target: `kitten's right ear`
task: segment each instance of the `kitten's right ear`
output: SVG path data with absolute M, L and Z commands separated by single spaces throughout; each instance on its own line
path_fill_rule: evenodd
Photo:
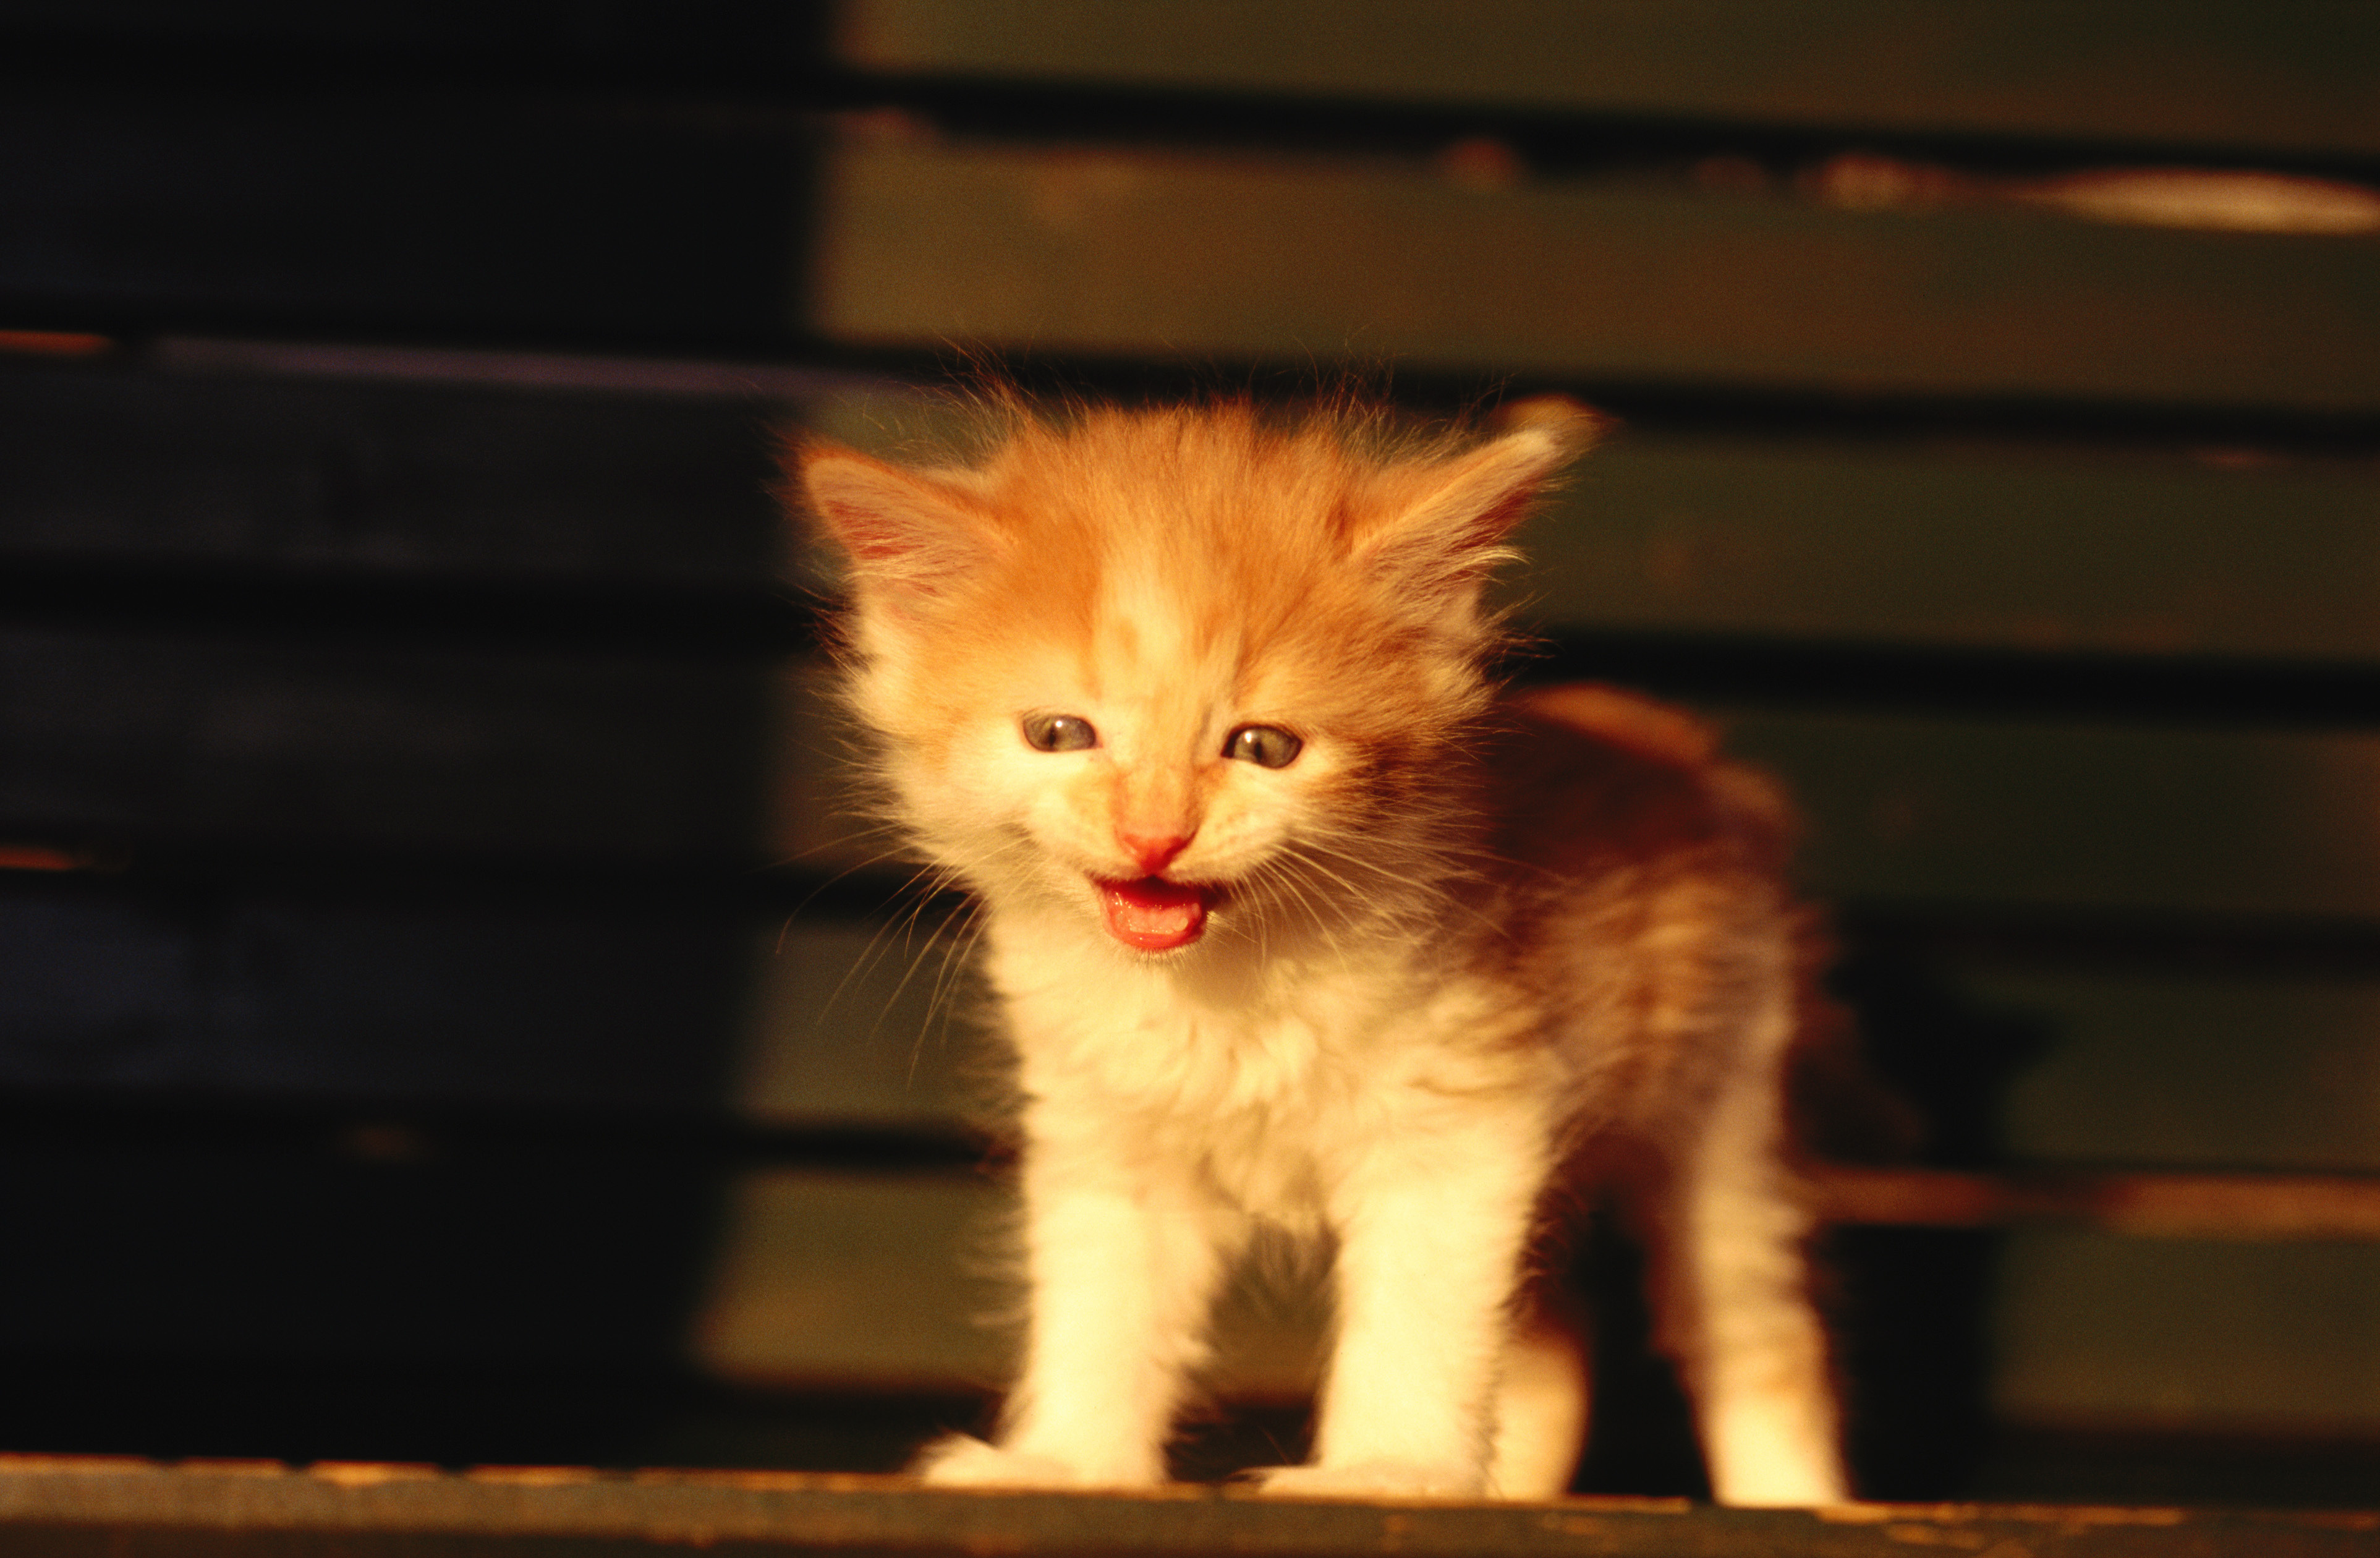
M 1590 445 L 1608 424 L 1607 419 L 1560 396 L 1544 396 L 1512 406 L 1496 420 L 1490 437 L 1465 451 L 1421 465 L 1418 479 L 1431 483 L 1403 505 L 1378 518 L 1356 544 L 1381 576 L 1394 579 L 1410 600 L 1453 603 L 1467 615 L 1488 568 L 1510 556 L 1502 543 L 1560 469 Z
M 800 490 L 806 505 L 850 560 L 855 583 L 863 591 L 919 598 L 930 597 L 991 559 L 1000 544 L 999 533 L 987 524 L 967 494 L 954 485 L 883 462 L 844 447 L 821 443 L 803 446 L 796 455 Z

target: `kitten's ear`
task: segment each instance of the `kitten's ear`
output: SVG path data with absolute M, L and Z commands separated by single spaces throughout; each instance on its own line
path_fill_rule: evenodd
M 1510 406 L 1494 420 L 1494 435 L 1482 445 L 1434 465 L 1429 473 L 1435 480 L 1396 512 L 1382 517 L 1360 546 L 1373 555 L 1378 566 L 1408 583 L 1439 590 L 1476 581 L 1488 567 L 1508 555 L 1500 544 L 1558 470 L 1591 445 L 1609 425 L 1609 420 L 1562 396 L 1541 396 Z
M 882 462 L 843 446 L 820 443 L 802 446 L 796 453 L 798 487 L 805 505 L 850 560 L 855 583 L 862 591 L 927 598 L 991 559 L 1001 542 L 964 490 L 954 484 Z

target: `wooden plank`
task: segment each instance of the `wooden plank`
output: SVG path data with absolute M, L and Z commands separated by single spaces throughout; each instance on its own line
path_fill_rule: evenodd
M 2068 651 L 2367 660 L 2380 655 L 2370 581 L 2380 578 L 2380 468 L 2364 461 L 2295 459 L 2217 451 L 2123 452 L 2017 443 L 1867 442 L 1677 434 L 1625 429 L 1579 467 L 1570 487 L 1519 538 L 1527 560 L 1502 586 L 1533 627 L 1553 633 L 1612 628 Z
M 2380 910 L 2380 834 L 2370 826 L 2369 797 L 2380 783 L 2380 742 L 2371 737 L 2196 728 L 1737 712 L 1723 718 L 1731 749 L 1780 776 L 1809 819 L 1800 873 L 1820 897 L 1908 903 L 1933 900 L 2021 908 L 2163 909 L 2208 913 L 2366 916 Z
M 1993 1288 L 1993 1411 L 2001 1420 L 2045 1429 L 2323 1436 L 2372 1441 L 2380 1431 L 2380 1244 L 2127 1237 L 2070 1228 L 2034 1228 L 2009 1234 L 2001 1245 Z
M 735 1187 L 703 1299 L 690 1329 L 689 1351 L 706 1372 L 741 1383 L 775 1387 L 989 1391 L 1001 1387 L 1013 1364 L 1013 1335 L 992 1321 L 1014 1307 L 1015 1293 L 999 1275 L 1010 1263 L 998 1240 L 1008 1196 L 988 1180 L 951 1175 L 854 1175 L 803 1171 L 772 1171 L 743 1176 Z
M 2348 660 L 2380 658 L 2365 583 L 2380 567 L 2380 473 L 2367 461 L 2217 452 L 2155 454 L 2031 444 L 1767 438 L 1629 428 L 1598 451 L 1523 538 L 1529 558 L 1502 586 L 1533 630 L 1673 632 L 2071 651 Z M 759 593 L 781 586 L 793 542 L 771 503 L 768 413 L 728 394 L 734 365 L 677 365 L 719 398 L 667 394 L 607 359 L 282 348 L 233 359 L 286 365 L 284 376 L 110 368 L 0 370 L 0 500 L 14 517 L 0 549 L 27 562 L 253 568 L 298 591 L 346 579 Z M 811 399 L 803 420 L 863 443 L 895 441 L 935 419 L 914 398 L 845 394 Z M 538 368 L 546 386 L 595 386 L 615 373 L 632 391 L 485 387 L 468 376 Z M 409 371 L 411 382 L 374 382 L 360 375 Z
M 828 158 L 809 320 L 832 341 L 930 348 L 948 342 L 1172 359 L 1397 358 L 1439 370 L 1780 390 L 2120 400 L 2363 414 L 2380 407 L 2380 270 L 2359 239 L 2120 228 L 1999 212 L 1836 211 L 1791 200 L 1591 181 L 1479 187 L 1415 164 L 919 141 L 845 133 Z
M 704 1269 L 724 1177 L 718 1162 L 656 1144 L 540 1126 L 561 1111 L 516 1114 L 513 1129 L 455 1133 L 419 1123 L 427 1100 L 384 1098 L 279 1118 L 255 1107 L 209 1132 L 166 1107 L 122 1111 L 109 1126 L 99 1111 L 30 1107 L 12 1098 L 0 1222 L 23 1277 L 0 1293 L 0 1362 L 13 1383 L 0 1418 L 8 1443 L 95 1442 L 117 1449 L 321 1455 L 337 1443 L 490 1443 L 468 1426 L 360 1435 L 348 1410 L 310 1430 L 302 1406 L 274 1425 L 234 1401 L 214 1418 L 173 1400 L 175 1376 L 245 1360 L 301 1403 L 306 1367 L 382 1374 L 382 1388 L 401 1395 L 407 1366 L 450 1376 L 482 1368 L 566 1380 L 674 1370 Z M 54 1416 L 28 1409 L 40 1384 L 55 1392 Z M 90 1392 L 113 1390 L 115 1406 L 94 1406 Z
M 0 872 L 0 1089 L 86 1096 L 112 1092 L 404 1107 L 707 1114 L 727 1097 L 754 956 L 774 935 L 741 912 L 650 891 L 571 885 L 527 893 L 465 875 L 389 886 L 334 874 L 307 886 L 167 877 L 84 882 Z
M 2022 1335 L 1994 1387 L 2014 1422 L 2169 1433 L 2255 1432 L 2354 1438 L 2380 1426 L 2370 1392 L 2380 1295 L 2380 1181 L 2299 1176 L 2013 1174 L 1998 1175 L 1821 1166 L 1811 1174 L 1832 1248 L 1854 1269 L 1840 1314 L 1857 1384 L 1889 1401 L 1863 1349 L 1895 1315 L 1859 1278 L 1875 1279 L 1879 1255 L 1844 1236 L 1854 1229 L 1996 1229 L 1995 1322 Z M 1014 1292 L 997 1278 L 1010 1264 L 998 1235 L 1013 1213 L 1005 1194 L 982 1182 L 776 1172 L 746 1180 L 695 1333 L 695 1356 L 718 1377 L 770 1389 L 894 1388 L 950 1394 L 995 1389 L 1007 1372 Z M 1257 1278 L 1238 1286 L 1220 1315 L 1211 1394 L 1232 1403 L 1299 1403 L 1310 1397 L 1328 1322 L 1318 1290 Z M 1937 1426 L 1921 1410 L 1903 1430 L 1932 1433 Z
M 784 532 L 765 488 L 772 474 L 762 411 L 747 401 L 600 393 L 598 377 L 577 392 L 454 383 L 375 383 L 332 375 L 345 359 L 335 348 L 315 348 L 309 376 L 0 361 L 0 556 L 29 563 L 254 569 L 302 588 L 325 578 L 682 590 L 756 588 L 783 571 Z M 457 378 L 483 361 L 451 365 Z
M 2380 1516 L 2068 1506 L 1852 1505 L 1815 1512 L 1696 1509 L 1681 1501 L 1573 1498 L 1545 1505 L 1269 1501 L 1238 1490 L 1180 1488 L 1136 1494 L 1014 1493 L 923 1490 L 901 1479 L 774 1473 L 656 1472 L 605 1474 L 563 1467 L 494 1468 L 457 1476 L 410 1466 L 322 1465 L 303 1473 L 251 1465 L 170 1469 L 138 1463 L 17 1458 L 0 1476 L 0 1518 L 13 1536 L 56 1554 L 157 1555 L 241 1552 L 224 1539 L 245 1535 L 257 1550 L 285 1555 L 542 1552 L 565 1540 L 574 1552 L 624 1553 L 692 1543 L 731 1553 L 795 1551 L 942 1553 L 1026 1552 L 1296 1555 L 1391 1552 L 1402 1554 L 1676 1554 L 1862 1558 L 1925 1545 L 2069 1558 L 2151 1558 L 2161 1553 L 2308 1558 L 2370 1552 Z
M 2380 1240 L 2380 1181 L 2367 1176 L 2026 1171 L 1993 1174 L 1944 1170 L 1822 1164 L 1807 1171 L 1820 1217 L 1835 1223 L 1920 1227 L 1985 1227 L 2041 1222 L 2073 1223 L 2128 1236 L 2242 1240 Z
M 1014 1255 L 1007 1241 L 1015 1215 L 1013 1186 L 1005 1177 L 983 1175 L 776 1169 L 745 1175 L 735 1187 L 702 1303 L 689 1331 L 691 1354 L 711 1375 L 741 1384 L 779 1389 L 853 1388 L 988 1394 L 1004 1387 L 1014 1369 L 1017 1305 Z M 1216 1362 L 1201 1378 L 1218 1399 L 1301 1403 L 1316 1388 L 1326 1299 L 1311 1279 L 1251 1268 L 1230 1284 L 1216 1314 Z
M 2356 5 L 2299 5 L 2279 11 L 2241 0 L 2181 6 L 2122 0 L 2080 8 L 2046 0 L 1912 9 L 1889 0 L 1828 0 L 1782 12 L 1757 0 L 1696 0 L 1654 6 L 1620 0 L 1145 0 L 1125 9 L 1076 0 L 842 0 L 835 47 L 844 61 L 875 73 L 1243 92 L 1911 133 L 1942 132 L 2249 147 L 2273 154 L 2370 154 L 2380 150 L 2380 20 Z
M 799 912 L 759 938 L 759 965 L 748 991 L 744 1037 L 732 1097 L 740 1114 L 785 1126 L 858 1123 L 890 1128 L 954 1131 L 995 1122 L 1005 1089 L 1002 1062 L 979 1026 L 985 998 L 962 950 L 951 937 L 899 922 L 879 926 L 837 924 L 820 915 Z
M 1624 424 L 1592 453 L 1517 539 L 1524 559 L 1503 572 L 1498 596 L 1529 630 L 1548 634 L 1622 631 L 2154 655 L 2179 653 L 2349 661 L 2380 658 L 2370 582 L 2380 576 L 2380 466 L 2366 458 L 2296 456 L 2247 449 L 2105 447 L 2073 440 L 1756 434 Z M 801 425 L 892 456 L 964 439 L 962 419 L 929 391 L 887 384 L 807 399 Z
M 2032 1027 L 2038 1049 L 2019 1060 L 1999 1101 L 1999 1141 L 2013 1161 L 2040 1165 L 2132 1164 L 2220 1170 L 2249 1166 L 2309 1175 L 2380 1173 L 2380 985 L 2366 976 L 2250 974 L 2180 957 L 2166 969 L 2030 970 L 1976 965 L 1958 980 L 1970 1002 Z
M 702 1366 L 722 1378 L 780 1388 L 866 1387 L 951 1392 L 994 1389 L 1005 1376 L 1012 1336 L 1002 1323 L 1015 1300 L 1002 1234 L 1014 1211 L 1005 1185 L 969 1176 L 857 1175 L 811 1170 L 768 1170 L 742 1180 L 692 1343 Z M 2041 1237 L 2143 1238 L 2188 1244 L 2380 1248 L 2380 1184 L 2370 1177 L 2028 1171 L 1994 1174 L 1816 1164 L 1807 1170 L 1818 1215 L 1837 1228 L 2004 1229 Z M 1231 1294 L 1220 1316 L 1216 1365 L 1208 1385 L 1221 1400 L 1296 1401 L 1314 1389 L 1327 1301 L 1310 1283 L 1251 1272 Z M 2341 1255 L 2343 1295 L 2379 1255 Z M 2249 1303 L 2257 1289 L 2252 1259 L 2232 1284 Z M 2314 1394 L 2303 1406 L 2313 1418 L 2336 1410 Z M 1851 1313 L 1845 1323 L 1855 1329 L 1877 1317 Z M 2099 1323 L 2072 1314 L 2056 1324 Z
M 0 720 L 13 756 L 0 785 L 0 818 L 14 829 L 135 839 L 209 840 L 265 847 L 296 846 L 716 865 L 749 863 L 759 844 L 771 670 L 767 661 L 516 647 L 449 648 L 307 634 L 278 639 L 163 631 L 0 627 Z
M 692 11 L 663 0 L 619 0 L 594 13 L 541 0 L 492 0 L 468 7 L 343 7 L 326 11 L 261 0 L 162 9 L 135 0 L 21 0 L 11 6 L 6 22 L 19 47 L 41 46 L 51 60 L 142 60 L 142 50 L 172 51 L 185 57 L 208 49 L 278 63 L 295 54 L 321 71 L 393 62 L 404 67 L 507 72 L 538 82 L 579 70 L 611 80 L 646 71 L 666 79 L 708 74 L 746 80 L 756 61 L 783 69 L 803 62 L 813 23 L 808 5 L 708 7 Z
M 662 343 L 750 344 L 783 341 L 786 297 L 796 274 L 808 132 L 797 121 L 755 124 L 586 99 L 278 83 L 273 91 L 207 94 L 180 79 L 176 88 L 20 86 L 0 106 L 0 305 L 18 325 L 89 330 L 181 328 L 322 329 L 531 342 L 577 339 L 646 350 Z
M 2160 454 L 2036 444 L 1730 436 L 1630 428 L 1601 447 L 1523 539 L 1530 559 L 1504 586 L 1536 630 L 1623 629 L 2070 650 L 2350 659 L 2380 657 L 2364 583 L 2374 574 L 2380 474 L 2370 462 L 2216 451 Z M 783 578 L 792 541 L 770 500 L 769 410 L 728 391 L 742 371 L 730 364 L 675 365 L 717 398 L 672 394 L 610 359 L 216 345 L 205 360 L 285 365 L 282 374 L 18 366 L 0 371 L 0 499 L 14 517 L 0 548 L 22 559 L 158 567 L 202 564 L 296 571 L 291 586 L 346 578 L 760 591 Z M 803 420 L 866 444 L 893 443 L 936 420 L 914 396 L 844 394 L 810 398 Z M 543 382 L 489 389 L 469 375 L 535 371 Z M 608 373 L 626 387 L 595 394 Z

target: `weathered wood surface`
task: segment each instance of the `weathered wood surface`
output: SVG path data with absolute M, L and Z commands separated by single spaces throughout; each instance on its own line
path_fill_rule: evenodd
M 700 1112 L 721 1108 L 742 1020 L 745 983 L 763 969 L 775 925 L 681 893 L 623 892 L 613 883 L 522 887 L 434 869 L 397 882 L 331 868 L 310 883 L 243 883 L 209 870 L 125 885 L 0 873 L 0 1089 L 123 1089 L 299 1100 L 389 1100 L 432 1104 Z
M 640 115 L 613 105 L 471 106 L 384 94 L 347 102 L 140 98 L 107 105 L 23 93 L 0 116 L 0 300 L 18 323 L 72 329 L 235 329 L 754 353 L 856 347 L 929 355 L 953 341 L 1112 357 L 1302 362 L 1343 353 L 1458 374 L 1791 394 L 2039 398 L 2369 417 L 2380 407 L 2371 237 L 2168 231 L 1991 209 L 1842 210 L 1785 188 L 1741 194 L 1676 180 L 1483 178 L 1415 157 L 1256 156 L 1026 142 L 917 144 L 842 136 L 812 200 L 815 123 Z
M 0 354 L 0 554 L 16 563 L 182 571 L 188 592 L 209 588 L 192 570 L 246 568 L 300 590 L 355 576 L 394 584 L 453 581 L 667 591 L 754 588 L 782 572 L 785 536 L 765 487 L 772 473 L 764 411 L 734 394 L 739 375 L 720 364 L 696 394 L 653 393 L 635 365 L 579 354 L 543 359 L 180 341 L 148 354 L 66 366 Z M 406 383 L 406 369 L 441 378 Z
M 897 1479 L 760 1473 L 600 1473 L 566 1468 L 491 1468 L 459 1476 L 404 1466 L 324 1465 L 298 1473 L 270 1463 L 167 1468 L 140 1463 L 17 1458 L 0 1468 L 0 1533 L 14 1552 L 116 1558 L 256 1552 L 285 1558 L 411 1554 L 609 1553 L 691 1547 L 723 1554 L 795 1551 L 986 1555 L 1005 1553 L 1312 1555 L 1336 1553 L 1564 1558 L 1568 1555 L 1860 1558 L 1935 1546 L 2008 1558 L 2366 1558 L 2380 1546 L 2380 1515 L 2192 1512 L 2160 1508 L 1851 1505 L 1818 1511 L 1726 1511 L 1670 1501 L 1578 1499 L 1530 1505 L 1262 1500 L 1241 1491 L 1186 1488 L 1148 1494 L 1083 1495 L 929 1491 Z
M 1782 195 L 1744 196 L 1592 180 L 1482 184 L 1422 164 L 871 138 L 856 132 L 832 146 L 823 178 L 811 319 L 829 340 L 880 346 L 968 341 L 1039 350 L 1187 359 L 1396 359 L 1418 367 L 1572 379 L 1886 395 L 2046 397 L 2368 414 L 2380 407 L 2380 272 L 2368 239 L 2155 231 L 1985 211 L 1845 211 Z
M 785 119 L 761 127 L 558 95 L 280 82 L 273 91 L 207 91 L 182 76 L 171 89 L 15 82 L 0 110 L 0 303 L 16 325 L 151 330 L 237 322 L 249 328 L 555 342 L 783 344 L 786 300 L 797 279 L 808 128 Z
M 2127 1235 L 2173 1238 L 2380 1240 L 2380 1178 L 2339 1175 L 2223 1175 L 2034 1171 L 1989 1174 L 1941 1170 L 1866 1168 L 1827 1163 L 1807 1171 L 1821 1217 L 1838 1223 L 1975 1227 L 2039 1221 L 2071 1223 Z
M 2068 653 L 2356 662 L 2380 658 L 2380 623 L 2369 607 L 2380 561 L 2380 462 L 2365 455 L 2187 442 L 2160 446 L 2070 432 L 2023 436 L 1919 429 L 1861 437 L 1844 424 L 1798 432 L 1665 425 L 1658 416 L 1623 424 L 1598 444 L 1515 538 L 1524 558 L 1500 574 L 1500 597 L 1532 630 L 1551 634 L 1636 632 Z M 891 383 L 844 386 L 806 398 L 797 414 L 803 427 L 893 456 L 964 438 L 953 407 L 927 389 Z
M 760 814 L 773 676 L 766 662 L 528 646 L 457 650 L 396 634 L 341 644 L 336 631 L 282 640 L 172 631 L 0 627 L 0 727 L 7 730 L 12 760 L 0 782 L 0 814 L 16 825 L 136 836 L 381 846 L 402 851 L 487 851 L 527 858 L 747 861 Z
M 84 599 L 189 616 L 237 584 L 253 609 L 371 583 L 382 621 L 416 589 L 421 633 L 450 627 L 462 589 L 507 590 L 518 637 L 558 603 L 587 601 L 574 631 L 589 639 L 606 604 L 614 633 L 632 637 L 672 600 L 749 613 L 774 598 L 797 620 L 783 582 L 806 550 L 771 502 L 772 433 L 796 425 L 889 451 L 948 424 L 929 390 L 715 360 L 646 361 L 584 354 L 374 348 L 179 337 L 91 364 L 0 359 L 0 556 L 17 566 L 81 570 Z M 1803 434 L 1661 426 L 1622 427 L 1527 527 L 1503 590 L 1535 631 L 1769 637 L 1876 645 L 2371 663 L 2380 659 L 2370 581 L 2380 574 L 2380 465 L 2371 458 L 2252 447 L 2152 446 L 2073 437 Z M 152 583 L 137 599 L 103 569 Z
M 841 59 L 874 72 L 1233 91 L 1910 132 L 1955 131 L 2258 147 L 2277 153 L 2370 153 L 2380 150 L 2380 20 L 2354 4 L 2274 7 L 2240 0 L 2181 6 L 2133 0 L 2080 7 L 2050 0 L 1914 8 L 1888 0 L 1828 0 L 1783 10 L 1757 0 L 1699 0 L 1653 6 L 1616 0 L 1142 0 L 1125 8 L 1076 0 L 842 0 L 834 45 Z
M 322 76 L 395 59 L 418 69 L 516 73 L 545 81 L 650 84 L 783 98 L 818 86 L 821 66 L 882 78 L 1172 89 L 1311 99 L 1852 131 L 2096 140 L 2131 149 L 2251 147 L 2271 155 L 2368 155 L 2380 146 L 2372 66 L 2376 29 L 2367 9 L 2350 3 L 2267 6 L 2234 0 L 2175 6 L 2124 0 L 2081 8 L 2043 0 L 1913 9 L 1885 0 L 1827 0 L 1783 14 L 1755 0 L 1710 0 L 1653 7 L 1614 0 L 1144 0 L 1125 8 L 1071 0 L 843 0 L 839 4 L 683 7 L 636 0 L 564 15 L 533 0 L 434 12 L 348 7 L 327 13 L 254 6 L 155 7 L 106 0 L 15 6 L 0 20 L 14 48 L 48 65 L 94 58 L 273 64 Z

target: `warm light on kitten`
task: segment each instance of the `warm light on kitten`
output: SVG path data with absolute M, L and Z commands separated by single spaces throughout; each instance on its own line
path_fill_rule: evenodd
M 1782 884 L 1791 816 L 1772 785 L 1726 761 L 1693 718 L 1609 688 L 1512 695 L 1488 675 L 1506 639 L 1479 594 L 1516 524 L 1600 423 L 1567 400 L 1524 401 L 1484 426 L 1418 428 L 1354 400 L 1275 411 L 1240 401 L 1146 409 L 1073 404 L 1046 416 L 995 388 L 978 460 L 900 467 L 824 444 L 801 452 L 802 496 L 848 565 L 853 601 L 836 638 L 851 705 L 878 734 L 877 778 L 918 855 L 980 902 L 981 965 L 1016 1061 L 1026 1331 L 1018 1379 L 994 1438 L 949 1437 L 917 1463 L 929 1481 L 1014 1487 L 1133 1487 L 1164 1480 L 1167 1441 L 1208 1352 L 1211 1305 L 1263 1227 L 1330 1250 L 1338 1316 L 1311 1463 L 1256 1474 L 1270 1494 L 1550 1497 L 1569 1485 L 1588 1407 L 1583 1346 L 1568 1306 L 1547 1298 L 1546 1230 L 1609 1195 L 1648 1236 L 1658 1330 L 1694 1399 L 1716 1493 L 1730 1503 L 1823 1503 L 1844 1496 L 1826 1337 L 1809 1300 L 1803 1241 L 1810 1219 L 1784 1160 L 1783 1069 L 1815 1007 L 1801 911 Z

